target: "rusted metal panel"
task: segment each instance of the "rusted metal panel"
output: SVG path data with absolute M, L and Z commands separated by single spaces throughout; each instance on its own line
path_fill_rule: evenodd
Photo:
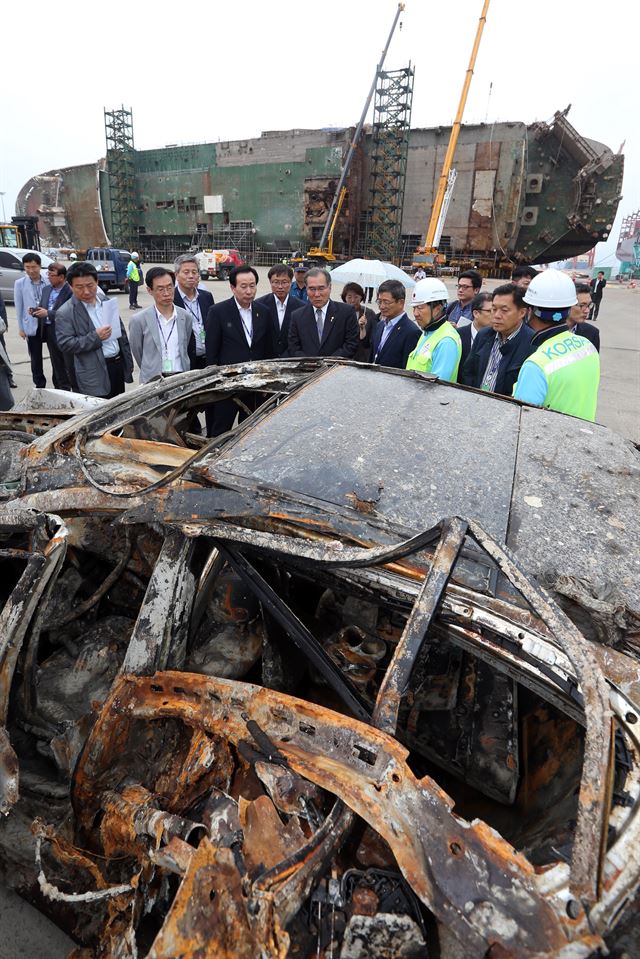
M 561 456 L 546 463 L 550 441 L 584 437 L 581 424 L 541 410 L 537 436 L 519 404 L 409 374 L 315 360 L 261 363 L 176 376 L 77 415 L 21 448 L 12 509 L 0 523 L 0 562 L 9 575 L 3 618 L 19 620 L 25 636 L 8 647 L 0 677 L 13 706 L 4 716 L 5 792 L 14 807 L 0 830 L 3 857 L 67 925 L 106 956 L 163 955 L 229 955 L 240 932 L 248 955 L 326 952 L 335 916 L 347 950 L 351 935 L 389 936 L 382 895 L 346 877 L 354 867 L 389 869 L 424 905 L 404 908 L 400 925 L 414 946 L 425 933 L 420 909 L 429 909 L 442 929 L 441 955 L 585 956 L 596 949 L 635 896 L 640 880 L 640 772 L 637 618 L 629 604 L 622 612 L 555 577 L 553 600 L 534 580 L 562 543 L 539 526 L 535 547 L 522 538 L 521 505 L 549 517 L 565 482 Z M 208 446 L 188 433 L 188 410 L 248 388 L 261 393 L 268 402 L 232 434 Z M 630 569 L 637 559 L 631 503 L 638 466 L 633 449 L 598 428 L 587 436 L 609 462 L 609 496 L 620 493 Z M 492 497 L 473 489 L 480 465 L 457 454 L 472 403 L 500 427 L 491 436 Z M 409 414 L 359 440 L 362 402 L 367 397 L 424 414 L 417 425 Z M 44 572 L 61 521 L 37 513 L 46 505 L 64 509 L 66 556 L 47 582 Z M 34 861 L 15 827 L 35 808 L 49 825 L 36 827 Z M 284 678 L 259 656 L 277 642 L 293 697 L 266 687 Z M 570 617 L 600 617 L 585 639 L 557 605 L 560 596 Z M 36 601 L 30 612 L 18 585 L 30 568 Z M 57 779 L 34 773 L 31 755 L 55 764 Z M 346 689 L 345 702 L 373 724 L 331 710 Z M 534 492 L 522 478 L 535 459 L 543 473 Z M 226 668 L 263 686 L 207 676 Z M 440 767 L 446 771 L 447 793 L 433 777 L 414 773 Z M 582 554 L 562 554 L 566 572 L 577 574 Z M 600 531 L 613 514 L 594 508 L 591 525 Z M 580 486 L 591 506 L 600 502 L 586 474 Z M 142 930 L 142 915 L 155 916 L 153 934 Z M 438 441 L 424 425 L 436 420 L 443 427 Z M 632 594 L 626 575 L 621 581 L 623 606 Z M 68 783 L 74 767 L 73 812 L 68 808 Z
M 133 719 L 179 717 L 188 724 L 225 736 L 236 746 L 246 738 L 248 717 L 266 732 L 294 771 L 342 799 L 386 839 L 412 888 L 446 925 L 454 931 L 469 956 L 483 956 L 496 943 L 509 955 L 556 954 L 574 938 L 584 945 L 575 955 L 585 955 L 598 944 L 584 919 L 570 921 L 537 891 L 532 866 L 482 823 L 467 824 L 450 814 L 451 801 L 428 776 L 418 782 L 405 763 L 407 752 L 389 736 L 350 719 L 267 689 L 176 673 L 166 673 L 147 678 L 123 676 L 95 726 L 77 770 L 73 803 L 88 822 L 99 799 L 92 787 L 126 738 L 126 728 Z

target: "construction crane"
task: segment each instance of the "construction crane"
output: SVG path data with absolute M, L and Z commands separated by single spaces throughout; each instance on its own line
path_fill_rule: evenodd
M 324 228 L 319 246 L 310 249 L 308 254 L 309 258 L 325 262 L 333 262 L 337 259 L 333 253 L 333 241 L 336 224 L 347 193 L 345 185 L 355 150 L 358 144 L 369 108 L 376 88 L 378 77 L 383 67 L 384 61 L 399 19 L 405 8 L 404 3 L 399 3 L 387 41 L 382 53 L 360 118 L 343 165 L 340 178 Z
M 465 107 L 488 11 L 490 0 L 484 0 L 482 12 L 479 21 L 468 68 L 466 72 L 457 112 L 450 136 L 439 180 L 423 247 L 419 247 L 412 263 L 415 267 L 428 265 L 435 267 L 439 261 L 438 249 L 457 172 L 452 167 Z

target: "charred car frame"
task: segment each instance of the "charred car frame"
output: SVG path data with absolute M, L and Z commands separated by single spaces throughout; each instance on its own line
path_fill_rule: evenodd
M 602 954 L 633 916 L 640 879 L 640 665 L 638 661 L 638 453 L 633 446 L 601 427 L 413 374 L 307 359 L 264 363 L 174 376 L 78 413 L 28 408 L 0 414 L 0 562 L 3 566 L 0 641 L 0 837 L 6 880 L 55 919 L 77 941 L 77 957 L 335 956 L 578 957 Z M 242 408 L 255 392 L 264 402 L 236 429 L 212 442 L 199 435 L 194 415 L 207 404 L 232 396 Z

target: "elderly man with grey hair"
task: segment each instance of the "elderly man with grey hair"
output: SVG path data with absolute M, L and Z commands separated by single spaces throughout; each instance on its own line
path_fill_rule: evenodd
M 313 268 L 306 274 L 306 286 L 309 302 L 292 313 L 289 332 L 288 349 L 289 356 L 294 357 L 334 356 L 351 359 L 355 356 L 359 343 L 359 329 L 357 317 L 353 306 L 331 300 L 331 278 L 327 269 Z
M 199 287 L 200 274 L 198 262 L 195 254 L 184 254 L 177 257 L 174 263 L 174 269 L 176 281 L 174 297 L 174 304 L 186 310 L 191 319 L 195 346 L 195 357 L 191 356 L 191 369 L 203 369 L 206 365 L 205 334 L 204 322 L 209 310 L 214 304 L 214 298 L 208 290 Z

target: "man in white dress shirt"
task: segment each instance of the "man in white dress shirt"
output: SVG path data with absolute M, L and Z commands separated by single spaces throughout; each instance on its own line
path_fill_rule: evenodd
M 253 267 L 244 264 L 234 268 L 229 275 L 232 297 L 211 307 L 205 321 L 205 340 L 207 365 L 224 365 L 273 358 L 274 348 L 270 317 L 264 304 L 254 302 L 258 283 L 258 275 Z M 231 428 L 239 409 L 238 405 L 231 400 L 222 400 L 212 405 L 207 412 L 207 428 L 209 436 L 217 436 Z M 249 409 L 253 409 L 253 398 L 247 394 L 242 400 Z M 240 420 L 247 415 L 240 411 Z

